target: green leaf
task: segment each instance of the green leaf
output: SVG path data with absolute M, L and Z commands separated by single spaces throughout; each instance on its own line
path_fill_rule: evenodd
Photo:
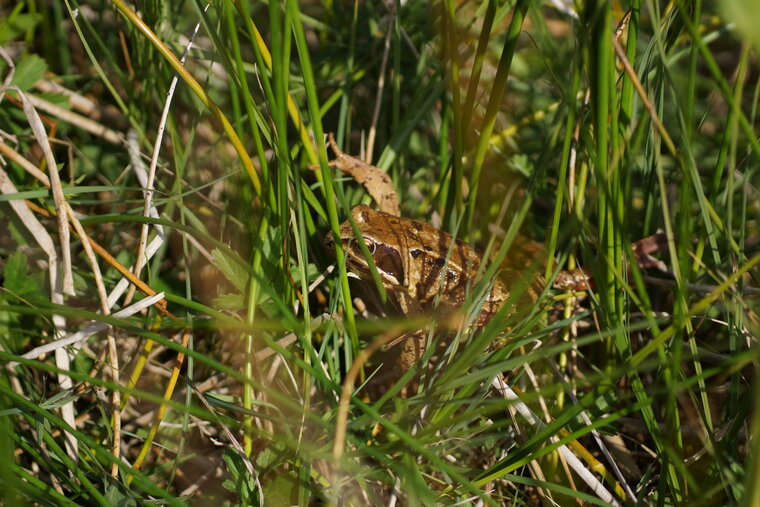
M 115 483 L 108 486 L 105 493 L 105 497 L 109 505 L 124 507 L 131 507 L 137 505 L 135 499 L 127 495 L 125 489 L 119 484 Z
M 82 397 L 86 392 L 81 392 L 77 393 L 77 388 L 80 386 L 75 386 L 60 392 L 47 399 L 40 402 L 39 406 L 47 410 L 53 410 L 61 407 L 62 406 L 75 401 Z
M 531 160 L 527 155 L 523 154 L 516 154 L 509 159 L 508 164 L 511 169 L 515 171 L 520 173 L 526 177 L 530 177 L 533 172 L 534 168 L 533 164 Z
M 292 470 L 280 470 L 274 479 L 268 482 L 264 486 L 264 494 L 268 505 L 286 507 L 296 504 L 296 495 L 298 482 L 298 478 Z
M 245 289 L 249 281 L 249 276 L 241 264 L 236 262 L 220 249 L 212 249 L 212 262 L 235 288 L 242 293 Z
M 238 494 L 243 505 L 254 505 L 259 503 L 258 499 L 256 483 L 254 479 L 249 473 L 241 456 L 236 452 L 230 449 L 224 449 L 223 458 L 232 477 L 226 480 L 222 483 L 223 487 Z
M 26 255 L 19 251 L 17 251 L 10 256 L 3 270 L 4 280 L 3 287 L 16 296 L 23 299 L 44 299 L 44 287 L 40 275 L 42 273 L 30 274 Z
M 4 45 L 8 42 L 21 36 L 26 32 L 30 30 L 40 22 L 43 17 L 37 13 L 20 13 L 24 6 L 24 2 L 19 2 L 13 11 L 6 17 L 0 17 L 0 46 Z
M 16 65 L 15 74 L 14 72 L 12 83 L 17 86 L 23 91 L 31 89 L 35 82 L 41 79 L 47 69 L 47 63 L 41 58 L 33 53 L 22 58 Z
M 243 309 L 245 305 L 245 301 L 242 294 L 225 294 L 214 298 L 213 303 L 214 308 L 219 310 L 238 311 Z

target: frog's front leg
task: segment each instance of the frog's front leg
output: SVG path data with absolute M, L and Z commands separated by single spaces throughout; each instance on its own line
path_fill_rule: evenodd
M 411 331 L 399 337 L 399 340 L 402 340 L 402 347 L 397 360 L 397 365 L 400 371 L 404 373 L 413 367 L 422 356 L 427 346 L 427 332 L 424 328 L 417 330 Z
M 384 348 L 387 350 L 401 343 L 402 345 L 396 364 L 401 373 L 408 371 L 421 357 L 426 347 L 427 337 L 427 331 L 423 328 L 405 332 L 387 344 Z M 391 293 L 392 299 L 398 310 L 401 314 L 407 317 L 413 317 L 423 314 L 423 310 L 420 305 L 417 296 L 408 292 L 407 290 L 398 290 Z

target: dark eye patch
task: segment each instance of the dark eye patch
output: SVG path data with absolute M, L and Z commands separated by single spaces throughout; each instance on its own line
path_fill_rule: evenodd
M 365 236 L 358 240 L 351 240 L 350 247 L 355 254 L 360 257 L 364 257 L 362 251 L 359 241 L 363 241 L 368 250 L 371 256 L 375 252 L 377 244 L 371 239 Z
M 378 245 L 373 256 L 373 258 L 378 269 L 396 278 L 401 285 L 405 285 L 405 276 L 403 264 L 399 252 L 392 248 L 385 245 Z
M 422 254 L 422 251 L 418 249 L 413 249 L 410 251 L 410 255 L 414 258 L 418 258 L 417 257 Z
M 364 236 L 363 240 L 370 254 L 374 254 L 376 247 L 376 243 L 372 240 Z

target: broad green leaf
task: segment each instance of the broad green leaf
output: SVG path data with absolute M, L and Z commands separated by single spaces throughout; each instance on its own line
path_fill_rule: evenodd
M 12 84 L 18 86 L 23 92 L 31 89 L 35 82 L 41 79 L 47 69 L 47 63 L 41 58 L 34 54 L 24 56 L 17 64 L 13 77 Z
M 4 280 L 3 287 L 18 297 L 24 299 L 40 299 L 44 298 L 44 289 L 41 277 L 41 273 L 31 274 L 30 275 L 26 255 L 19 251 L 17 251 L 10 256 L 3 270 Z

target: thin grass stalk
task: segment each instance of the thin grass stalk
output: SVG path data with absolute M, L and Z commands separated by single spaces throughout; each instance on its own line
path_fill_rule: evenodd
M 611 244 L 611 256 L 605 264 L 614 273 L 626 273 L 623 245 L 630 242 L 625 233 L 625 228 L 628 222 L 627 212 L 628 208 L 627 204 L 632 199 L 624 192 L 628 187 L 629 172 L 625 157 L 621 156 L 624 151 L 624 139 L 619 122 L 620 104 L 616 84 L 615 58 L 612 41 L 618 39 L 612 32 L 611 16 L 608 24 L 611 36 L 608 43 L 609 71 L 607 78 L 610 100 L 609 138 L 610 138 L 609 188 L 610 194 L 608 216 L 608 224 L 612 227 L 608 237 Z M 628 320 L 627 301 L 618 276 L 613 276 L 614 282 L 613 286 L 615 321 L 621 323 L 621 330 L 615 337 L 615 343 L 608 343 L 606 363 L 617 362 L 617 351 L 628 346 L 630 339 L 627 330 Z
M 692 196 L 697 192 L 702 192 L 702 185 L 695 185 L 690 182 L 691 178 L 700 178 L 698 172 L 694 170 L 686 173 L 688 177 L 684 177 L 681 182 L 683 187 L 680 193 L 681 207 L 678 219 L 679 225 L 679 251 L 683 253 L 678 260 L 679 272 L 683 273 L 684 285 L 677 285 L 674 306 L 674 318 L 677 320 L 682 312 L 688 310 L 688 302 L 691 296 L 686 285 L 697 272 L 693 257 L 689 256 L 692 238 L 696 236 L 704 237 L 696 229 L 692 215 L 693 201 Z M 685 330 L 691 354 L 694 359 L 692 363 L 698 383 L 699 399 L 701 403 L 701 416 L 706 428 L 711 433 L 714 429 L 707 386 L 704 379 L 701 361 L 697 359 L 699 355 L 698 346 L 691 321 L 685 320 Z M 685 115 L 683 133 L 685 147 L 683 151 L 687 153 L 688 159 L 693 159 L 695 155 L 689 155 L 694 139 L 692 128 L 685 120 L 689 115 Z M 671 355 L 674 371 L 680 370 L 681 352 L 680 339 L 676 343 L 677 350 Z M 706 195 L 697 195 L 698 200 L 706 201 Z M 686 110 L 692 110 L 693 104 L 687 103 Z M 696 67 L 690 67 L 690 72 L 696 72 Z M 678 407 L 677 400 L 673 398 L 674 406 Z M 680 421 L 676 418 L 676 424 L 680 425 Z M 690 80 L 697 80 L 694 75 Z
M 301 289 L 302 329 L 299 333 L 303 349 L 308 352 L 312 347 L 311 316 L 309 297 L 309 280 L 307 275 L 308 257 L 307 236 L 304 217 L 307 211 L 301 192 L 301 186 L 297 184 L 293 186 L 295 190 L 294 202 L 297 209 L 291 211 L 291 221 L 294 225 L 293 229 L 294 241 L 298 271 L 298 280 Z M 313 390 L 313 386 L 317 381 L 307 371 L 303 369 L 301 391 L 303 398 L 302 418 L 297 440 L 299 448 L 304 437 L 305 427 L 303 417 L 312 411 L 311 394 Z M 302 482 L 299 488 L 299 497 L 308 498 L 308 491 L 305 486 L 309 479 L 309 460 L 303 462 L 299 459 L 296 465 L 301 472 Z M 312 354 L 304 353 L 304 360 L 307 365 L 312 365 Z
M 138 470 L 147 456 L 152 447 L 160 425 L 168 408 L 166 402 L 171 399 L 178 381 L 180 372 L 180 368 L 185 358 L 185 354 L 181 352 L 177 355 L 176 363 L 173 368 L 165 389 L 163 400 L 156 412 L 154 419 L 137 456 L 132 466 L 132 470 Z M 183 332 L 182 346 L 187 348 L 190 333 L 189 329 Z M 131 474 L 125 479 L 128 484 L 132 482 L 134 476 Z
M 465 100 L 462 109 L 463 132 L 469 132 L 476 99 L 479 88 L 482 69 L 489 43 L 491 40 L 491 35 L 496 9 L 496 0 L 488 0 L 486 11 L 483 18 L 481 29 L 470 75 Z
M 444 217 L 444 222 L 449 230 L 454 231 L 454 227 L 458 221 L 464 209 L 463 198 L 463 166 L 462 111 L 460 94 L 459 63 L 459 39 L 457 27 L 456 6 L 454 0 L 444 0 L 441 6 L 441 17 L 442 33 L 449 71 L 448 73 L 451 98 L 449 102 L 451 112 L 453 116 L 452 151 L 453 172 L 451 178 L 451 189 Z M 472 193 L 469 199 L 474 199 Z
M 673 372 L 678 371 L 680 363 L 680 341 L 677 349 L 671 354 L 665 354 L 663 350 L 659 350 L 660 359 L 667 362 L 671 366 L 664 371 L 664 380 L 670 387 L 675 379 Z M 629 78 L 624 81 L 623 96 L 626 101 L 624 104 L 627 111 L 631 111 L 634 87 L 640 84 L 635 79 L 636 77 L 628 63 L 624 62 Z M 657 427 L 657 421 L 652 409 L 647 407 L 642 410 L 642 415 L 655 440 L 661 448 L 666 444 L 660 440 L 659 431 L 654 431 Z M 678 410 L 666 413 L 666 420 L 670 421 L 669 434 L 675 437 L 675 448 L 680 448 L 680 431 L 678 427 Z M 639 400 L 645 399 L 646 395 L 643 384 L 637 372 L 632 370 L 631 374 L 633 390 Z M 646 292 L 637 269 L 634 269 L 634 276 L 639 287 L 639 293 L 646 299 Z M 631 24 L 628 30 L 633 30 L 638 24 L 638 5 L 636 5 L 631 17 Z M 624 357 L 630 357 L 630 344 L 628 339 L 619 343 L 624 347 L 620 350 Z M 676 391 L 672 387 L 666 391 L 670 397 Z M 628 62 L 631 62 L 631 48 L 628 48 L 627 57 Z M 635 41 L 634 33 L 629 32 L 629 41 Z M 674 484 L 674 474 L 670 474 L 670 482 Z M 677 407 L 675 401 L 671 399 L 673 406 Z M 648 299 L 644 308 L 649 308 Z M 664 100 L 660 99 L 657 104 L 662 104 Z M 615 268 L 620 270 L 620 265 Z M 629 119 L 632 114 L 628 113 Z
M 690 142 L 694 139 L 696 126 L 693 118 L 693 114 L 695 102 L 695 97 L 698 74 L 697 66 L 699 54 L 697 46 L 691 45 L 689 52 L 689 59 L 687 77 L 687 84 L 683 111 L 686 128 L 685 135 Z M 692 9 L 694 22 L 699 24 L 702 13 L 701 8 L 701 0 L 694 0 L 692 3 Z
M 586 3 L 586 17 L 590 29 L 589 64 L 589 74 L 595 146 L 593 167 L 598 189 L 597 206 L 599 238 L 599 247 L 610 263 L 614 257 L 614 226 L 612 222 L 613 213 L 608 202 L 611 197 L 609 174 L 609 134 L 610 96 L 609 81 L 611 72 L 610 63 L 611 56 L 610 43 L 612 38 L 611 25 L 611 6 L 606 2 L 596 0 Z M 611 323 L 619 322 L 615 307 L 614 276 L 610 269 L 595 273 L 604 319 Z
M 90 45 L 89 40 L 84 34 L 80 25 L 80 21 L 86 25 L 89 29 L 89 36 L 94 37 L 99 42 L 101 46 L 105 47 L 95 29 L 94 29 L 85 16 L 75 16 L 69 0 L 65 0 L 64 3 L 73 26 L 91 63 L 96 71 L 99 77 L 108 90 L 111 97 L 120 110 L 127 118 L 133 128 L 144 138 L 144 130 L 129 112 L 129 108 L 125 103 L 106 73 L 103 69 L 99 60 L 94 54 Z M 61 29 L 65 25 L 61 19 L 55 27 L 56 31 Z M 60 62 L 66 61 L 66 67 L 61 68 L 70 68 L 70 63 L 69 58 L 65 57 Z M 54 8 L 60 16 L 60 5 L 57 1 Z M 80 8 L 78 2 L 72 2 L 76 9 Z M 118 69 L 120 65 L 114 65 L 110 68 Z M 62 52 L 66 45 L 60 44 Z M 50 9 L 42 9 L 43 13 Z M 67 39 L 63 36 L 61 40 Z
M 248 411 L 243 418 L 244 450 L 247 456 L 252 457 L 253 448 L 254 426 L 253 417 L 250 412 L 253 407 L 254 395 L 253 386 L 247 382 L 243 386 L 243 393 L 242 397 L 243 407 Z M 250 329 L 255 329 L 256 321 L 256 301 L 258 301 L 260 290 L 260 284 L 257 276 L 251 276 L 246 297 L 246 322 Z M 255 339 L 253 333 L 244 333 L 244 377 L 252 380 L 257 378 L 258 372 L 256 366 L 254 345 Z M 254 273 L 261 273 L 262 253 L 261 245 L 266 241 L 266 232 L 268 228 L 268 213 L 264 213 L 259 225 L 258 238 L 259 248 L 254 247 L 251 268 Z
M 317 143 L 317 151 L 319 159 L 320 172 L 324 186 L 325 200 L 330 228 L 335 238 L 340 237 L 339 225 L 335 194 L 336 194 L 332 174 L 328 164 L 328 159 L 324 139 L 324 133 L 321 122 L 320 111 L 309 51 L 297 4 L 289 7 L 295 14 L 292 18 L 292 28 L 300 63 L 312 129 Z M 335 241 L 335 248 L 336 262 L 338 266 L 342 299 L 345 310 L 346 328 L 350 338 L 350 345 L 346 346 L 352 349 L 352 356 L 358 349 L 358 337 L 345 262 L 346 257 L 340 241 Z
M 302 297 L 301 306 L 303 314 L 302 329 L 299 334 L 303 350 L 308 351 L 312 349 L 311 324 L 311 317 L 309 305 L 309 281 L 307 275 L 308 257 L 306 227 L 306 212 L 300 183 L 300 176 L 293 168 L 288 158 L 287 171 L 283 171 L 283 196 L 286 201 L 281 204 L 281 231 L 286 231 L 290 221 L 293 225 L 292 230 Z M 301 418 L 296 439 L 296 447 L 300 449 L 304 437 L 306 416 L 311 412 L 311 395 L 313 388 L 314 378 L 306 370 L 302 370 L 301 385 L 302 401 Z M 285 7 L 285 16 L 283 24 L 283 36 L 286 40 L 284 47 L 283 63 L 289 71 L 290 53 L 294 22 L 300 15 L 294 2 L 288 1 Z M 286 246 L 288 242 L 286 236 L 283 240 L 282 270 L 287 273 L 290 269 L 289 252 Z M 308 456 L 304 463 L 299 458 L 294 465 L 299 469 L 299 474 L 308 478 L 308 473 L 310 460 Z M 304 353 L 304 363 L 312 367 L 312 354 Z M 303 485 L 298 488 L 300 498 L 307 498 L 308 494 Z M 286 79 L 284 84 L 286 101 L 289 96 L 287 83 L 290 79 Z M 282 122 L 284 126 L 287 119 L 283 117 Z M 289 205 L 294 202 L 295 210 Z
M 401 111 L 402 101 L 401 97 L 402 87 L 402 79 L 403 71 L 401 66 L 402 46 L 401 10 L 402 8 L 400 0 L 393 0 L 393 7 L 391 11 L 393 14 L 393 28 L 391 42 L 392 64 L 391 87 L 391 107 L 390 132 L 396 132 L 401 122 Z M 403 165 L 403 160 L 397 160 L 390 169 L 391 179 L 395 182 L 402 182 L 401 169 Z M 399 199 L 403 202 L 405 192 L 400 188 Z M 403 153 L 399 153 L 399 158 L 403 157 Z
M 577 96 L 580 85 L 580 65 L 574 65 L 575 70 L 570 81 L 570 85 L 564 91 L 563 95 L 567 110 L 565 121 L 564 134 L 557 183 L 556 198 L 548 237 L 546 241 L 546 267 L 543 275 L 545 280 L 551 280 L 554 269 L 554 259 L 556 251 L 559 233 L 561 232 L 560 222 L 564 211 L 565 199 L 573 189 L 567 187 L 573 144 L 573 139 L 578 110 Z
M 673 424 L 675 407 L 666 407 L 666 428 L 664 434 L 658 428 L 659 423 L 653 411 L 647 409 L 646 418 L 650 431 L 657 427 L 657 431 L 651 433 L 661 460 L 661 465 L 666 471 L 661 480 L 661 494 L 667 496 L 667 488 L 674 498 L 682 499 L 682 491 L 679 478 L 669 452 L 671 443 L 666 440 L 668 435 L 673 433 Z M 672 216 L 668 202 L 667 188 L 662 161 L 658 150 L 660 145 L 659 138 L 655 138 L 653 151 L 654 155 L 660 196 L 661 214 L 664 224 L 670 252 L 672 256 L 675 273 L 678 281 L 678 261 L 675 252 L 675 236 L 672 223 Z M 672 386 L 673 382 L 672 374 L 674 365 L 669 359 L 664 342 L 660 342 L 656 348 L 659 363 L 663 365 L 663 381 L 666 386 Z
M 345 70 L 346 78 L 342 83 L 342 91 L 338 116 L 338 124 L 336 136 L 337 144 L 344 147 L 348 153 L 351 153 L 350 145 L 348 141 L 350 139 L 351 119 L 350 109 L 352 86 L 352 79 L 348 78 L 353 75 L 355 71 L 356 37 L 356 29 L 358 20 L 359 4 L 359 0 L 354 0 L 353 6 L 352 21 L 350 30 L 348 51 L 346 57 Z
M 387 68 L 388 58 L 391 48 L 391 37 L 394 31 L 392 18 L 387 27 L 384 38 L 382 55 L 380 65 L 378 71 L 378 77 L 374 93 L 375 97 L 374 106 L 368 131 L 364 156 L 365 161 L 370 163 L 374 157 L 375 144 L 382 105 L 384 101 L 385 91 L 385 84 L 387 77 Z M 395 18 L 395 12 L 392 12 L 390 17 Z
M 513 12 L 513 16 L 506 36 L 493 87 L 486 110 L 483 125 L 475 152 L 469 184 L 468 197 L 463 225 L 463 236 L 467 237 L 472 228 L 472 224 L 480 175 L 489 146 L 488 142 L 492 134 L 498 112 L 502 102 L 515 49 L 529 3 L 527 0 L 516 0 Z
M 437 197 L 439 210 L 445 210 L 447 202 L 449 201 L 450 185 L 452 179 L 450 175 L 450 154 L 448 142 L 450 128 L 451 116 L 448 111 L 448 104 L 445 100 L 441 105 L 441 121 L 438 150 L 438 165 L 440 169 L 437 182 L 438 193 Z
M 185 408 L 182 412 L 182 429 L 177 448 L 177 456 L 183 456 L 189 435 L 190 413 Z M 192 277 L 189 266 L 185 265 L 184 269 L 185 275 L 185 297 L 191 299 L 193 294 Z M 186 368 L 185 379 L 195 379 L 195 361 L 192 356 L 188 356 L 185 361 Z M 190 382 L 185 381 L 185 407 L 190 407 L 193 402 L 194 393 L 190 386 Z M 166 484 L 173 484 L 176 476 L 179 471 L 180 464 L 179 460 L 174 460 L 170 473 Z M 186 235 L 182 235 L 182 251 L 186 258 L 190 258 L 190 243 Z M 184 321 L 190 330 L 193 328 L 194 316 L 191 312 L 185 312 Z M 189 349 L 194 349 L 195 345 L 194 339 L 195 333 L 189 332 L 187 338 L 187 345 Z M 180 214 L 180 219 L 183 224 L 185 219 L 184 207 L 183 207 Z M 182 163 L 177 163 L 174 167 L 181 167 Z
M 726 130 L 729 142 L 729 149 L 727 182 L 725 191 L 727 196 L 726 209 L 726 234 L 734 236 L 732 223 L 734 204 L 735 175 L 733 168 L 737 168 L 737 152 L 739 140 L 739 131 L 736 112 L 730 110 Z M 727 320 L 729 348 L 729 354 L 732 356 L 741 352 L 743 340 L 738 330 L 744 329 L 746 324 L 745 313 L 740 300 L 731 304 Z M 744 178 L 741 188 L 741 196 L 739 206 L 739 223 L 737 228 L 740 250 L 738 254 L 729 255 L 731 266 L 735 266 L 744 256 L 745 235 L 747 230 L 747 216 L 748 204 L 747 200 L 749 192 L 747 178 Z M 749 64 L 750 44 L 744 41 L 739 61 L 736 80 L 734 102 L 741 105 L 745 81 Z M 742 377 L 739 371 L 735 371 L 731 374 L 729 396 L 729 413 L 734 414 L 739 412 Z M 729 457 L 738 460 L 739 441 L 733 434 L 728 440 Z M 738 288 L 741 295 L 743 284 L 741 279 Z
M 675 236 L 676 251 L 680 254 L 672 259 L 673 270 L 676 277 L 676 285 L 674 293 L 673 316 L 674 321 L 683 323 L 673 340 L 667 345 L 668 359 L 664 372 L 663 379 L 666 390 L 665 414 L 666 436 L 672 461 L 676 467 L 683 456 L 683 439 L 680 412 L 677 396 L 677 385 L 681 372 L 683 357 L 681 344 L 691 339 L 693 335 L 690 322 L 684 318 L 688 310 L 690 296 L 686 286 L 688 279 L 683 275 L 688 273 L 689 258 L 688 254 L 692 228 L 691 211 L 691 205 L 694 200 L 693 189 L 687 172 L 678 183 L 678 200 L 675 204 L 679 207 L 675 217 L 676 238 Z M 686 138 L 682 141 L 688 142 Z
M 560 161 L 556 195 L 549 236 L 546 241 L 546 267 L 544 273 L 544 280 L 552 280 L 552 274 L 555 269 L 554 262 L 558 238 L 561 230 L 560 223 L 564 210 L 565 195 L 569 196 L 572 189 L 568 188 L 568 176 L 575 126 L 577 119 L 577 97 L 580 84 L 580 65 L 573 65 L 575 71 L 570 82 L 570 86 L 565 90 L 564 96 L 567 103 L 567 113 L 565 121 L 564 135 Z M 567 353 L 562 352 L 557 360 L 561 371 L 566 371 L 569 364 Z M 564 306 L 564 317 L 569 318 L 573 310 L 573 300 L 567 300 Z M 566 342 L 570 341 L 571 328 L 569 326 L 563 331 L 562 340 Z M 557 402 L 557 407 L 564 407 L 564 392 L 559 392 Z M 568 265 L 568 269 L 574 269 L 574 265 Z
M 640 0 L 633 0 L 628 10 L 629 18 L 627 25 L 626 50 L 626 56 L 629 62 L 634 64 L 638 45 L 639 31 L 640 5 Z M 622 83 L 622 88 L 620 97 L 621 113 L 620 131 L 622 136 L 625 129 L 631 127 L 634 123 L 634 103 L 635 91 L 633 83 L 630 79 L 624 79 Z M 630 151 L 628 158 L 630 157 Z
M 623 190 L 620 204 L 630 203 L 633 199 L 631 190 L 632 182 L 632 169 L 635 151 L 631 146 L 631 140 L 625 134 L 633 128 L 636 111 L 634 107 L 635 85 L 631 75 L 622 79 L 622 88 L 620 94 L 620 120 L 619 127 L 616 131 L 620 138 L 619 145 L 623 146 L 623 153 L 620 163 L 621 170 L 626 170 L 623 179 Z M 632 68 L 636 61 L 637 44 L 639 36 L 640 0 L 633 0 L 628 11 L 626 46 L 626 57 Z M 618 353 L 624 358 L 630 357 L 631 351 L 630 334 L 626 333 L 625 339 L 618 341 Z M 621 259 L 629 259 L 630 264 L 635 265 L 634 257 L 630 251 L 630 236 L 626 236 L 622 241 L 625 251 L 620 251 Z M 631 222 L 626 215 L 623 209 L 618 209 L 620 224 L 626 230 L 638 235 L 639 231 L 632 231 Z M 616 269 L 624 269 L 625 262 L 616 263 Z M 643 125 L 648 122 L 639 120 Z
M 139 30 L 167 61 L 173 69 L 209 110 L 221 123 L 224 131 L 237 153 L 252 182 L 258 196 L 261 196 L 261 184 L 257 173 L 246 151 L 232 125 L 222 111 L 189 72 L 179 61 L 173 53 L 131 9 L 121 0 L 112 0 L 117 9 L 126 17 L 133 26 Z
M 237 132 L 242 133 L 243 131 L 243 121 L 242 116 L 241 99 L 239 95 L 239 91 L 237 86 L 231 85 L 229 88 L 229 93 L 230 107 L 232 110 L 232 115 L 234 126 Z M 226 34 L 229 39 L 237 38 L 229 33 Z
M 236 20 L 234 6 L 232 0 L 225 0 L 224 7 L 224 15 L 227 19 L 229 36 L 236 68 L 239 86 L 243 104 L 248 118 L 248 127 L 253 137 L 257 156 L 262 174 L 262 180 L 264 188 L 271 189 L 269 181 L 270 177 L 267 161 L 259 127 L 256 119 L 261 115 L 253 100 L 244 66 L 238 34 L 235 22 Z M 247 0 L 241 0 L 243 7 L 247 9 Z M 272 203 L 272 196 L 269 194 L 270 204 Z
M 401 44 L 402 40 L 401 33 L 401 0 L 394 0 L 395 7 L 393 9 L 394 16 L 393 20 L 394 26 L 392 44 L 393 60 L 392 99 L 391 133 L 395 131 L 400 122 L 401 94 L 401 78 L 402 74 L 401 63 Z M 398 174 L 393 174 L 397 177 L 393 180 L 398 182 Z
M 265 74 L 264 58 L 260 45 L 253 44 L 254 53 L 259 65 L 259 82 L 263 84 L 265 94 L 269 99 L 270 111 L 279 121 L 275 120 L 276 132 L 269 132 L 269 139 L 275 149 L 280 146 L 275 164 L 277 179 L 273 180 L 270 175 L 256 119 L 258 110 L 254 105 L 247 87 L 247 77 L 243 69 L 239 46 L 233 37 L 233 49 L 238 66 L 238 75 L 244 94 L 244 100 L 260 163 L 264 172 L 265 189 L 267 200 L 263 208 L 255 237 L 251 267 L 253 273 L 262 273 L 263 251 L 264 245 L 270 240 L 267 236 L 270 226 L 271 217 L 280 215 L 281 223 L 286 219 L 276 211 L 282 204 L 281 192 L 276 189 L 282 188 L 281 176 L 284 172 L 282 168 L 283 162 L 282 158 L 283 154 L 278 133 L 286 130 L 283 112 L 285 108 L 281 95 L 279 102 L 275 95 L 278 91 L 275 70 L 271 76 Z M 247 411 L 243 418 L 244 448 L 246 455 L 254 459 L 252 447 L 256 430 L 252 413 L 254 409 L 255 393 L 253 387 L 249 382 L 243 385 L 243 406 Z M 255 353 L 256 336 L 247 332 L 244 336 L 244 375 L 250 379 L 260 378 Z M 246 314 L 246 323 L 254 330 L 256 323 L 256 308 L 262 289 L 259 279 L 253 276 L 248 287 Z M 246 24 L 252 42 L 257 40 L 252 30 L 252 22 Z M 249 7 L 246 0 L 237 4 L 249 13 Z M 232 8 L 227 1 L 228 17 L 233 24 Z M 271 83 L 270 76 L 275 83 Z M 281 227 L 280 231 L 287 230 Z
M 714 167 L 712 180 L 708 191 L 711 201 L 717 201 L 726 167 L 733 136 L 738 135 L 737 128 L 739 111 L 733 107 L 729 107 L 726 125 L 729 127 L 724 130 L 721 141 L 717 159 Z M 738 103 L 737 100 L 740 95 L 740 91 L 743 87 L 750 50 L 749 45 L 745 44 L 742 48 L 739 62 L 736 71 L 737 79 L 734 88 L 734 104 Z M 701 259 L 704 241 L 704 236 L 700 236 L 700 244 L 699 242 L 696 249 L 697 255 L 697 259 Z M 726 181 L 732 178 L 730 171 Z M 734 167 L 729 164 L 728 167 Z M 696 266 L 692 269 L 697 269 Z
M 737 111 L 739 124 L 756 156 L 760 155 L 760 139 L 758 139 L 751 124 L 741 109 L 741 104 L 737 104 L 734 99 L 728 84 L 714 57 L 705 43 L 699 32 L 698 25 L 695 25 L 689 17 L 688 11 L 683 4 L 683 0 L 673 0 L 676 9 L 682 20 L 691 40 L 698 48 L 705 64 L 720 90 L 722 98 L 726 101 L 731 109 Z
M 253 47 L 257 55 L 257 61 L 260 54 L 262 60 L 259 64 L 262 69 L 272 69 L 272 56 L 252 18 L 248 14 L 250 8 L 248 6 L 248 0 L 231 0 L 235 3 L 242 18 L 247 20 L 247 27 L 251 36 L 251 40 L 256 42 Z M 310 164 L 317 164 L 317 157 L 307 128 L 301 119 L 297 108 L 295 102 L 288 93 L 287 100 L 287 110 L 303 144 L 302 146 Z M 243 5 L 248 8 L 244 10 Z
M 271 55 L 271 71 L 273 98 L 273 102 L 268 104 L 274 127 L 273 147 L 276 154 L 275 160 L 276 166 L 276 208 L 268 210 L 275 215 L 281 234 L 286 230 L 287 210 L 287 176 L 289 164 L 289 150 L 287 132 L 287 105 L 289 74 L 289 51 L 290 31 L 282 19 L 281 4 L 275 0 L 271 0 L 268 4 L 269 20 L 272 44 Z

